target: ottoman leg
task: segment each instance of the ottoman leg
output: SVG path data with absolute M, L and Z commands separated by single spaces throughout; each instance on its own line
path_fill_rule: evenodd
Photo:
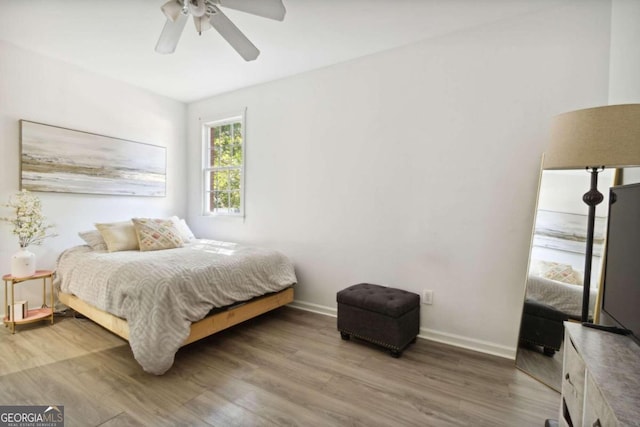
M 395 358 L 399 358 L 401 356 L 402 352 L 397 350 L 390 350 L 390 352 L 391 356 Z
M 346 333 L 341 331 L 340 334 L 341 334 L 341 338 L 344 340 L 350 340 L 350 334 Z

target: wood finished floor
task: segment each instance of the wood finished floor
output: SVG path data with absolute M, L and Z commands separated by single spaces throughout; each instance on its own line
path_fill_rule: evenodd
M 398 360 L 366 343 L 341 340 L 333 318 L 289 308 L 282 308 L 181 349 L 172 368 L 162 377 L 144 373 L 134 359 L 127 343 L 86 319 L 57 318 L 54 326 L 43 324 L 23 325 L 14 336 L 4 327 L 0 332 L 0 405 L 60 404 L 65 406 L 66 426 L 198 426 L 360 426 L 543 426 L 545 418 L 557 418 L 559 394 L 516 369 L 512 361 L 418 339 Z
M 523 344 L 517 349 L 516 365 L 521 369 L 548 386 L 559 392 L 562 384 L 563 357 L 564 351 L 562 346 L 552 357 L 543 354 L 542 347 L 527 344 Z

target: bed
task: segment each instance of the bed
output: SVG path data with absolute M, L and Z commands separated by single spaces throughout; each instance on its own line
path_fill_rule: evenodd
M 123 338 L 128 340 L 136 360 L 146 372 L 158 375 L 165 373 L 173 364 L 175 354 L 180 347 L 251 318 L 289 303 L 293 300 L 293 285 L 297 282 L 293 266 L 287 257 L 277 251 L 225 242 L 199 239 L 178 248 L 146 252 L 131 250 L 115 252 L 93 249 L 88 245 L 77 246 L 66 250 L 59 256 L 54 283 L 61 302 Z
M 583 289 L 583 275 L 581 271 L 575 268 L 569 263 L 553 260 L 534 258 L 531 262 L 527 279 L 526 298 L 545 304 L 563 313 L 572 319 L 580 320 L 582 313 Z M 589 315 L 592 316 L 598 294 L 597 283 L 591 283 L 590 293 Z M 576 260 L 564 257 L 572 262 L 581 261 L 580 257 Z
M 526 298 L 540 302 L 552 307 L 564 313 L 571 318 L 577 320 L 581 319 L 583 296 L 583 289 L 582 285 L 571 284 L 534 275 L 530 275 L 527 280 L 526 294 Z M 590 287 L 589 315 L 592 316 L 597 297 L 598 289 L 594 287 Z

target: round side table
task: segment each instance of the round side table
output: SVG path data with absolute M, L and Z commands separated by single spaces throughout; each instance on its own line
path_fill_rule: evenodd
M 4 282 L 4 298 L 6 314 L 3 320 L 5 327 L 10 327 L 12 334 L 15 334 L 16 325 L 30 323 L 50 319 L 52 325 L 54 322 L 54 317 L 53 310 L 54 304 L 53 281 L 53 277 L 55 273 L 53 270 L 37 270 L 34 275 L 20 278 L 14 277 L 10 274 L 6 274 L 1 277 Z M 37 279 L 43 279 L 43 304 L 41 308 L 33 309 L 28 310 L 22 319 L 15 319 L 15 297 L 15 286 L 21 283 Z M 51 294 L 49 307 L 46 303 L 46 290 L 47 278 L 49 281 Z M 8 291 L 9 284 L 11 284 L 11 297 L 9 306 Z

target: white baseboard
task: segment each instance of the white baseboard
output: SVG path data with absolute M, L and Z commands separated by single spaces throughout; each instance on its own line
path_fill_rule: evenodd
M 418 337 L 423 339 L 446 344 L 508 359 L 515 360 L 516 349 L 485 341 L 443 332 L 421 327 Z M 295 300 L 287 306 L 289 307 L 302 310 L 333 317 L 337 317 L 337 309 L 321 305 L 298 300 Z
M 479 352 L 513 360 L 515 361 L 516 350 L 512 348 L 485 341 L 448 333 L 438 331 L 431 329 L 421 327 L 418 337 L 432 341 L 446 344 Z
M 320 314 L 333 317 L 337 317 L 337 309 L 325 306 L 298 300 L 294 300 L 294 301 L 286 306 L 290 307 Z

